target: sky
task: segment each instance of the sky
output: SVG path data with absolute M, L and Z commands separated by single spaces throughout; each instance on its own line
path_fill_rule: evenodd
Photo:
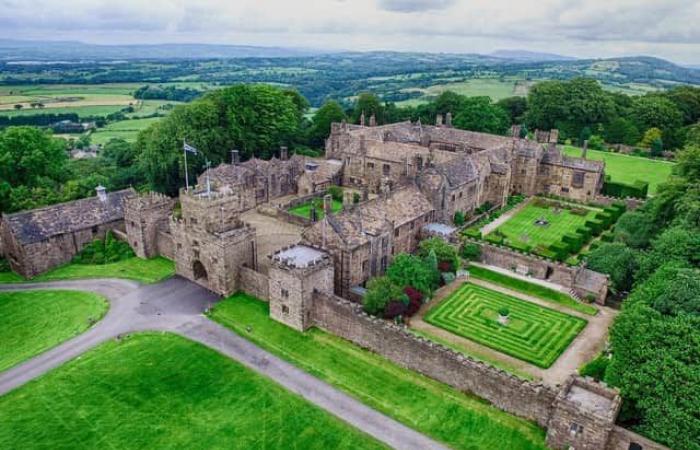
M 74 40 L 102 44 L 205 43 L 297 47 L 320 49 L 423 51 L 434 52 L 487 53 L 499 49 L 518 49 L 547 52 L 579 57 L 607 57 L 629 55 L 650 55 L 688 64 L 700 64 L 700 0 L 302 0 L 0 0 L 0 38 L 52 40 Z

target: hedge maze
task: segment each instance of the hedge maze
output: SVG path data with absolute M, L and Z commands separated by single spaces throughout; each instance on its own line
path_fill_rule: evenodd
M 587 322 L 581 319 L 466 282 L 455 292 L 430 311 L 424 318 L 426 322 L 496 350 L 543 368 L 549 368 L 585 326 Z M 508 323 L 504 325 L 499 320 L 499 311 L 505 308 L 509 311 Z
M 601 239 L 605 240 L 604 232 L 612 227 L 617 220 L 625 211 L 624 204 L 614 204 L 605 208 L 588 206 L 537 198 L 486 237 L 487 241 L 564 262 L 569 256 L 577 254 L 594 238 L 603 235 Z

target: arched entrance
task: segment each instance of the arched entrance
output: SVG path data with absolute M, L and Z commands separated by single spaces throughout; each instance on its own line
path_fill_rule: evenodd
M 193 269 L 194 279 L 198 281 L 207 281 L 208 279 L 208 275 L 206 269 L 202 263 L 198 260 L 196 260 L 193 264 Z

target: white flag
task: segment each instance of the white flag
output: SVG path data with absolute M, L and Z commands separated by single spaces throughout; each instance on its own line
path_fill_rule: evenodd
M 197 149 L 189 145 L 185 142 L 183 147 L 184 149 L 184 151 L 192 153 L 196 155 L 198 154 L 198 153 Z

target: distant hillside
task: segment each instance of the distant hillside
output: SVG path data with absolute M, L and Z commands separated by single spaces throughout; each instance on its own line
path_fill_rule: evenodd
M 489 54 L 489 56 L 505 59 L 519 61 L 541 62 L 548 61 L 570 61 L 575 60 L 578 58 L 550 53 L 538 52 L 516 49 L 504 49 L 500 50 L 497 50 Z
M 316 55 L 323 53 L 322 51 L 308 49 L 235 45 L 187 44 L 127 45 L 103 45 L 89 44 L 73 41 L 36 41 L 6 40 L 0 39 L 0 60 L 30 60 L 46 61 L 67 60 L 71 61 L 80 60 L 123 60 L 146 59 L 221 59 L 259 57 L 296 57 Z

